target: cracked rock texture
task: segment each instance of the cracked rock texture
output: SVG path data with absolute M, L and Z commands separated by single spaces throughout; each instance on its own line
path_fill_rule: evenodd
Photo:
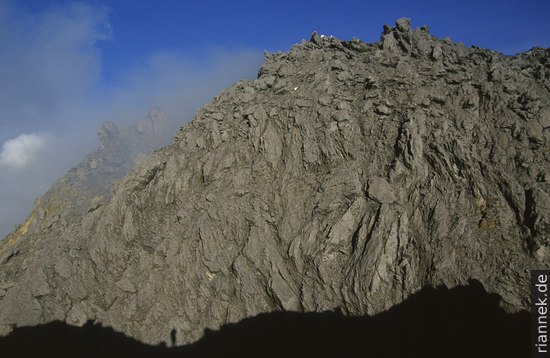
M 284 53 L 268 54 L 256 81 L 242 80 L 219 94 L 176 134 L 173 144 L 153 152 L 151 156 L 117 184 L 111 198 L 98 202 L 94 210 L 64 211 L 49 225 L 36 224 L 3 246 L 0 261 L 0 333 L 7 334 L 13 327 L 61 320 L 79 326 L 92 319 L 149 343 L 168 342 L 174 329 L 177 345 L 197 341 L 204 331 L 265 312 L 280 310 L 320 312 L 337 308 L 349 316 L 382 312 L 425 286 L 459 286 L 474 278 L 502 298 L 502 306 L 509 311 L 529 309 L 529 270 L 550 268 L 550 50 L 538 48 L 513 56 L 432 37 L 426 25 L 412 30 L 409 19 L 399 19 L 394 27 L 385 26 L 380 42 L 345 41 L 316 34 Z M 105 146 L 115 145 L 110 138 L 116 131 L 106 124 L 101 133 Z
M 169 143 L 171 134 L 166 115 L 162 109 L 155 107 L 148 113 L 146 118 L 140 119 L 135 125 L 121 130 L 112 122 L 104 122 L 96 134 L 102 143 L 98 149 L 86 155 L 80 164 L 73 168 L 62 178 L 56 181 L 48 191 L 41 197 L 37 199 L 26 222 L 5 238 L 0 244 L 0 260 L 7 247 L 29 231 L 34 232 L 37 226 L 52 227 L 55 222 L 62 221 L 64 226 L 66 221 L 80 221 L 82 215 L 88 211 L 92 211 L 112 196 L 112 192 L 116 181 L 121 179 L 135 166 L 144 161 L 153 150 L 161 145 Z

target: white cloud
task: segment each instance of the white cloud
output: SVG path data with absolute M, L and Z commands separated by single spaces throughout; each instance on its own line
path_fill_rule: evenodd
M 110 113 L 117 113 L 119 118 L 124 116 L 124 112 L 129 113 L 133 110 L 139 110 L 139 117 L 153 106 L 158 105 L 181 124 L 192 118 L 197 108 L 205 104 L 225 87 L 229 87 L 243 77 L 254 80 L 258 69 L 264 60 L 262 51 L 257 51 L 250 49 L 242 49 L 231 51 L 217 48 L 208 50 L 200 59 L 191 57 L 176 49 L 153 51 L 146 60 L 129 69 L 121 76 L 119 88 L 112 88 L 103 91 L 104 98 L 101 102 L 103 107 Z M 132 122 L 137 118 L 134 114 Z
M 22 134 L 15 138 L 8 140 L 3 144 L 1 153 L 0 154 L 0 165 L 15 169 L 22 169 L 36 160 L 41 149 L 43 149 L 47 142 L 47 135 L 41 134 Z
M 241 49 L 215 50 L 191 56 L 180 48 L 151 48 L 148 56 L 138 57 L 122 68 L 112 68 L 107 79 L 102 71 L 108 56 L 102 56 L 102 43 L 112 38 L 116 43 L 117 23 L 110 24 L 111 9 L 82 3 L 58 1 L 38 11 L 30 12 L 20 0 L 0 0 L 0 239 L 13 229 L 14 224 L 22 222 L 36 197 L 44 193 L 56 180 L 81 161 L 84 155 L 99 146 L 95 133 L 103 121 L 114 121 L 121 127 L 134 123 L 145 115 L 152 106 L 160 105 L 173 120 L 174 131 L 192 116 L 198 107 L 206 103 L 222 89 L 245 76 L 253 79 L 263 61 L 262 50 Z M 38 133 L 51 133 L 47 137 Z
M 4 2 L 0 8 L 0 75 L 2 79 L 0 86 L 0 106 L 3 110 L 0 119 L 0 126 L 15 117 L 21 125 L 27 125 L 27 129 L 39 126 L 47 117 L 51 123 L 64 121 L 58 114 L 70 103 L 78 103 L 99 80 L 101 73 L 101 54 L 97 46 L 99 42 L 107 40 L 112 36 L 109 23 L 108 10 L 104 8 L 95 8 L 82 3 L 72 3 L 65 7 L 55 6 L 40 13 L 28 13 L 18 8 L 16 3 Z

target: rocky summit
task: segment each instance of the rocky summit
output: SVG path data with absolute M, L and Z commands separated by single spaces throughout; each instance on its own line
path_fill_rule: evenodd
M 75 326 L 92 320 L 147 343 L 172 342 L 177 345 L 198 341 L 206 331 L 272 311 L 323 312 L 337 309 L 347 316 L 370 315 L 388 310 L 427 286 L 455 288 L 476 279 L 488 292 L 500 295 L 500 306 L 510 313 L 528 309 L 530 269 L 550 269 L 550 49 L 536 48 L 514 56 L 433 37 L 426 26 L 412 30 L 409 19 L 401 18 L 394 27 L 385 26 L 379 42 L 367 44 L 356 38 L 346 41 L 316 33 L 286 53 L 267 54 L 255 81 L 245 79 L 222 91 L 177 132 L 171 145 L 158 149 L 116 184 L 109 197 L 86 205 L 86 210 L 50 210 L 37 201 L 34 217 L 0 244 L 0 331 L 4 336 L 15 328 L 59 320 Z M 104 147 L 120 145 L 115 127 L 106 123 L 100 133 Z M 101 166 L 101 161 L 89 157 L 88 167 Z M 79 184 L 72 187 L 77 192 L 91 190 Z M 153 126 L 143 122 L 140 131 L 152 130 Z

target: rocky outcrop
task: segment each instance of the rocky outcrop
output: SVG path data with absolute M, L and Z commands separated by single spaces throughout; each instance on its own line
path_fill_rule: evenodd
M 24 224 L 19 227 L 0 242 L 0 263 L 5 259 L 9 247 L 27 233 L 40 235 L 43 228 L 50 228 L 55 225 L 64 227 L 70 222 L 79 222 L 84 214 L 95 209 L 112 196 L 115 182 L 121 179 L 135 166 L 145 160 L 152 150 L 164 144 L 168 143 L 171 135 L 166 114 L 162 109 L 155 107 L 149 111 L 146 118 L 141 119 L 134 125 L 121 130 L 112 122 L 104 122 L 96 134 L 102 143 L 97 150 L 86 155 L 83 160 L 63 177 L 56 181 L 50 189 L 41 197 L 37 199 L 30 214 Z
M 434 38 L 426 26 L 412 30 L 409 19 L 399 19 L 395 27 L 385 27 L 380 42 L 368 44 L 355 38 L 345 41 L 313 33 L 311 40 L 294 46 L 287 53 L 268 54 L 255 82 L 244 79 L 222 93 L 198 111 L 194 119 L 183 126 L 171 145 L 154 151 L 148 159 L 117 184 L 113 196 L 74 220 L 63 220 L 28 231 L 2 253 L 0 275 L 0 326 L 5 334 L 14 327 L 60 320 L 79 326 L 92 319 L 149 343 L 170 342 L 172 332 L 176 332 L 176 345 L 199 340 L 206 328 L 216 329 L 225 324 L 270 311 L 321 312 L 337 308 L 347 315 L 373 314 L 387 310 L 426 286 L 460 286 L 475 278 L 486 290 L 502 297 L 501 305 L 512 312 L 529 308 L 529 269 L 549 268 L 550 172 L 549 132 L 550 94 L 550 50 L 539 48 L 514 56 Z M 103 132 L 109 146 L 113 130 L 107 126 Z

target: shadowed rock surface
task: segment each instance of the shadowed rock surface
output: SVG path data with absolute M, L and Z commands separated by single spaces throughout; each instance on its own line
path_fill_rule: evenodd
M 194 344 L 181 347 L 151 346 L 89 322 L 83 328 L 69 326 L 58 322 L 36 327 L 18 328 L 9 337 L 0 338 L 0 350 L 9 357 L 24 356 L 59 357 L 239 357 L 346 357 L 350 356 L 373 357 L 438 357 L 525 357 L 529 355 L 529 315 L 526 311 L 518 314 L 507 314 L 499 305 L 499 296 L 485 293 L 479 282 L 472 282 L 467 286 L 459 287 L 449 290 L 442 287 L 435 289 L 425 288 L 389 310 L 374 316 L 347 317 L 337 312 L 309 313 L 279 312 L 267 313 L 233 324 L 225 325 L 218 331 L 206 331 L 204 337 Z
M 427 26 L 411 30 L 409 19 L 399 19 L 394 27 L 385 26 L 380 42 L 368 44 L 354 38 L 348 42 L 314 33 L 310 41 L 293 46 L 287 53 L 268 54 L 255 82 L 244 79 L 222 93 L 198 111 L 194 119 L 183 126 L 171 145 L 154 151 L 148 159 L 117 184 L 113 196 L 90 212 L 77 212 L 71 220 L 61 218 L 50 225 L 35 225 L 11 241 L 0 256 L 0 333 L 6 334 L 16 327 L 60 320 L 78 326 L 92 319 L 147 343 L 169 342 L 173 335 L 177 345 L 198 341 L 205 331 L 273 311 L 322 312 L 337 309 L 348 317 L 384 312 L 426 286 L 456 287 L 476 278 L 488 292 L 501 296 L 500 305 L 510 312 L 529 309 L 529 270 L 549 268 L 550 190 L 550 50 L 537 47 L 515 57 L 430 36 Z

